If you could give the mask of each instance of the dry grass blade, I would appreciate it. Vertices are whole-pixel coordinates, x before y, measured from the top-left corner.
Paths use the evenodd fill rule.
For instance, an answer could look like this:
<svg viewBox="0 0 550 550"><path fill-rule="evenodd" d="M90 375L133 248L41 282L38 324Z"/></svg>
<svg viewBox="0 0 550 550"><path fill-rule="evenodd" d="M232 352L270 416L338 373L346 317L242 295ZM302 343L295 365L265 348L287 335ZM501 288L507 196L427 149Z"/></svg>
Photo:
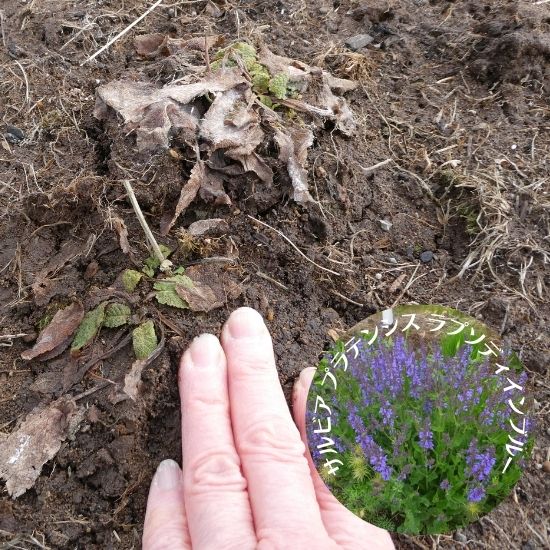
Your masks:
<svg viewBox="0 0 550 550"><path fill-rule="evenodd" d="M91 61L97 57L106 50L114 43L122 37L140 22L156 8L161 4L163 0L157 0L153 5L149 7L146 11L129 25L114 37L106 44L83 62L82 61L81 66Z"/></svg>
<svg viewBox="0 0 550 550"><path fill-rule="evenodd" d="M471 190L480 209L476 219L477 233L470 245L470 252L464 261L456 277L463 277L467 271L475 268L475 275L487 269L498 283L509 291L522 297L534 308L535 294L533 288L541 285L539 277L532 277L533 281L526 280L529 272L537 273L536 266L544 270L550 261L550 251L544 240L544 236L550 224L550 203L545 192L544 180L524 185L517 183L509 173L505 173L500 167L496 167L493 172L479 171L466 177L456 187ZM515 289L505 282L504 268L517 273L518 288ZM524 223L522 219L529 214L538 217L538 227L533 228ZM537 293L540 299L544 298L545 288L539 288ZM523 202L518 216L517 204L520 197Z"/></svg>
<svg viewBox="0 0 550 550"><path fill-rule="evenodd" d="M303 253L289 238L280 231L266 223L259 220L249 215L246 216L252 220L252 221L270 229L278 234L290 244L302 257L315 266L320 269L326 272L336 275L340 276L341 274L337 272L322 266L318 264Z"/></svg>

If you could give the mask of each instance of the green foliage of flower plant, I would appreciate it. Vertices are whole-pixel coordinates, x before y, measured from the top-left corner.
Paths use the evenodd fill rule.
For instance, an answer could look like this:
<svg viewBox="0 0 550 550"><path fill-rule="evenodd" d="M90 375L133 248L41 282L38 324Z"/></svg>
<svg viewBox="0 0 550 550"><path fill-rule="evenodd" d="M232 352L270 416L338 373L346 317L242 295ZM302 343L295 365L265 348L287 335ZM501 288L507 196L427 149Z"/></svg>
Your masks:
<svg viewBox="0 0 550 550"><path fill-rule="evenodd" d="M135 270L130 269L126 269L122 275L122 282L124 287L127 292L133 292L143 277L143 273L141 273Z"/></svg>
<svg viewBox="0 0 550 550"><path fill-rule="evenodd" d="M80 350L93 340L99 331L104 321L107 302L103 302L92 310L86 313L76 332L71 345L71 351L78 351Z"/></svg>
<svg viewBox="0 0 550 550"><path fill-rule="evenodd" d="M182 274L175 274L175 275L156 281L153 286L155 293L155 297L159 303L181 309L187 309L188 305L178 294L176 289L177 285L188 287L193 287L192 279Z"/></svg>
<svg viewBox="0 0 550 550"><path fill-rule="evenodd" d="M145 260L144 265L142 272L149 277L154 277L155 273L159 268L161 264L160 260L154 255L152 255ZM173 251L168 247L166 245L160 244L159 247L164 257L168 258Z"/></svg>
<svg viewBox="0 0 550 550"><path fill-rule="evenodd" d="M104 318L103 325L108 328L116 328L125 325L128 321L131 314L131 308L125 304L117 303L109 303L105 310L105 314Z"/></svg>
<svg viewBox="0 0 550 550"><path fill-rule="evenodd" d="M360 517L383 528L411 534L449 532L488 512L508 495L521 474L519 453L503 475L502 470L508 456L506 449L510 434L524 443L524 457L534 443L531 438L514 433L509 423L511 411L506 401L513 399L520 405L522 394L517 388L504 392L504 387L509 385L507 377L523 388L527 380L517 357L511 353L506 354L506 364L511 370L495 375L495 364L480 353L482 345L467 345L464 341L467 335L465 331L456 335L446 335L438 341L423 343L413 338L396 337L393 341L379 339L370 346L364 341L359 343L357 359L348 351L348 368L333 368L338 388L321 382L330 361L344 350L341 341L321 362L308 397L307 426L310 451L322 478L337 498ZM317 395L331 407L331 438L338 454L321 452L324 439L312 431L319 426L314 410ZM335 475L330 475L323 464L334 457L343 461Z"/></svg>
<svg viewBox="0 0 550 550"><path fill-rule="evenodd" d="M153 320L148 320L135 328L132 332L132 341L134 353L137 359L146 359L152 355L158 344L158 343Z"/></svg>
<svg viewBox="0 0 550 550"><path fill-rule="evenodd" d="M270 74L268 68L259 61L257 51L255 47L245 42L237 42L225 48L221 49L215 54L213 62L211 64L211 69L215 71L223 67L236 67L241 61L244 66L251 77L253 90L260 100L269 107L275 107L271 99L268 94L272 94L276 98L280 100L293 96L293 90L290 84L288 75L284 73L279 73L274 75Z"/></svg>

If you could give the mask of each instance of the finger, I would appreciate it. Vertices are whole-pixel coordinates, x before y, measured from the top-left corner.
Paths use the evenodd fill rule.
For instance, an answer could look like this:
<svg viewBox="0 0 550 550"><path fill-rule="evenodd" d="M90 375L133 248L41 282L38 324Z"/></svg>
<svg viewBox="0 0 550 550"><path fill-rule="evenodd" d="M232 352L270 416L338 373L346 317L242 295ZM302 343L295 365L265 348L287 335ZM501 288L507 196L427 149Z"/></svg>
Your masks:
<svg viewBox="0 0 550 550"><path fill-rule="evenodd" d="M307 457L323 521L329 535L333 539L343 548L351 550L368 548L378 550L388 550L395 548L388 532L362 520L342 505L332 494L322 480L312 460L309 449L307 449ZM293 410L294 418L299 429L302 439L307 447L307 438L305 422L307 399L308 392L316 369L311 366L302 371L298 380L295 384L293 394Z"/></svg>
<svg viewBox="0 0 550 550"><path fill-rule="evenodd" d="M234 444L230 419L226 359L218 339L214 335L204 334L193 341L190 347L182 357L179 382L182 410L183 469L185 492L185 504L193 550L207 549L238 548L247 549L256 547L256 539L247 491L246 481L241 472L240 460Z"/></svg>
<svg viewBox="0 0 550 550"><path fill-rule="evenodd" d="M142 544L143 550L191 550L191 545L187 524L184 502L182 472L176 462L172 460L164 460L158 467L151 484L147 505Z"/></svg>
<svg viewBox="0 0 550 550"><path fill-rule="evenodd" d="M305 449L287 406L277 375L270 335L259 313L249 308L240 308L231 315L222 332L222 342L228 364L228 380L232 421L236 445L248 484L248 489L259 547L287 548L291 540L293 548L329 548L331 542L322 523L308 466L304 454Z"/></svg>

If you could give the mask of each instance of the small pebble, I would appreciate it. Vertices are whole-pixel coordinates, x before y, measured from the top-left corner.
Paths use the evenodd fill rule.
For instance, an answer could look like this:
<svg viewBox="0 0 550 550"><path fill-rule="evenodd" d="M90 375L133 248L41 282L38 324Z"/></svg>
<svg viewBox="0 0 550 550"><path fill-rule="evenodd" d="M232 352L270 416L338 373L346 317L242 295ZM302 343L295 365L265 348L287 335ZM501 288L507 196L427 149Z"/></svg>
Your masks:
<svg viewBox="0 0 550 550"><path fill-rule="evenodd" d="M380 273L376 273L375 275L375 279L380 280L382 279L382 274Z"/></svg>
<svg viewBox="0 0 550 550"><path fill-rule="evenodd" d="M420 260L424 263L429 263L433 258L433 252L431 251L423 251L420 256Z"/></svg>
<svg viewBox="0 0 550 550"><path fill-rule="evenodd" d="M549 437L550 435L550 427L548 428L547 428L546 432Z"/></svg>
<svg viewBox="0 0 550 550"><path fill-rule="evenodd" d="M397 264L398 263L396 258L394 257L390 257L389 260L389 262L393 264Z"/></svg>
<svg viewBox="0 0 550 550"><path fill-rule="evenodd" d="M547 473L550 473L550 461L546 460L548 461L543 462L542 467L543 471Z"/></svg>
<svg viewBox="0 0 550 550"><path fill-rule="evenodd" d="M466 536L462 533L458 532L456 532L453 537L455 541L463 543L466 543L468 540Z"/></svg>
<svg viewBox="0 0 550 550"><path fill-rule="evenodd" d="M374 38L368 34L359 34L354 36L347 39L345 43L351 50L356 51L363 48L374 41Z"/></svg>
<svg viewBox="0 0 550 550"><path fill-rule="evenodd" d="M8 142L14 144L18 143L25 139L25 135L22 130L14 126L7 124L6 127L6 132L5 136Z"/></svg>
<svg viewBox="0 0 550 550"><path fill-rule="evenodd" d="M386 220L379 220L380 225L383 230L386 231L390 231L391 228L393 224L390 222Z"/></svg>

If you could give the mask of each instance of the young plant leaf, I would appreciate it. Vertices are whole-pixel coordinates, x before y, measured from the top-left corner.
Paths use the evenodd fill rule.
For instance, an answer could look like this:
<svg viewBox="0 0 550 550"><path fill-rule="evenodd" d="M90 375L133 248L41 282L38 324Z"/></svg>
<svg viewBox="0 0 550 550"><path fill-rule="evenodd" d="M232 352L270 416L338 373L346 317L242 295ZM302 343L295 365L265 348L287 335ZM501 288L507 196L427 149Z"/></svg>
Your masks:
<svg viewBox="0 0 550 550"><path fill-rule="evenodd" d="M146 359L153 353L157 346L158 342L153 321L149 320L136 327L132 332L133 346L134 352L137 359Z"/></svg>
<svg viewBox="0 0 550 550"><path fill-rule="evenodd" d="M123 273L122 278L122 282L124 287L127 292L133 292L139 283L143 275L143 274L135 270L130 269L126 269Z"/></svg>
<svg viewBox="0 0 550 550"><path fill-rule="evenodd" d="M176 286L192 287L193 284L190 278L182 274L178 274L154 283L155 296L158 302L173 307L181 309L188 309L188 304L177 294Z"/></svg>
<svg viewBox="0 0 550 550"><path fill-rule="evenodd" d="M112 303L107 306L105 311L104 326L110 328L115 328L124 325L128 322L129 317L131 313L131 309L127 305L119 303Z"/></svg>
<svg viewBox="0 0 550 550"><path fill-rule="evenodd" d="M77 332L72 342L71 351L78 351L87 345L96 335L100 329L104 321L107 302L103 302L94 309L88 312L84 317L78 328Z"/></svg>
<svg viewBox="0 0 550 550"><path fill-rule="evenodd" d="M148 276L153 277L155 272L160 266L160 261L156 256L152 255L146 259L144 263L144 267L142 271ZM163 244L159 244L159 247L164 257L168 258L172 252L170 248Z"/></svg>

